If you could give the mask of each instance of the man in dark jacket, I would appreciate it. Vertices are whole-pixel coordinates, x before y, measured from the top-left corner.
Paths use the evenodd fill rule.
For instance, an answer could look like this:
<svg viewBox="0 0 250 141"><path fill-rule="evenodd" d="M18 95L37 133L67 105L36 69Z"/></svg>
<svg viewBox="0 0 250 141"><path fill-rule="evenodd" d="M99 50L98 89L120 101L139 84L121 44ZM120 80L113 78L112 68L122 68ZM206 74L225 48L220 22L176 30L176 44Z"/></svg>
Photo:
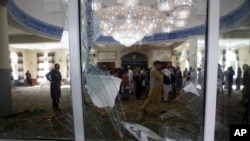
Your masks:
<svg viewBox="0 0 250 141"><path fill-rule="evenodd" d="M228 70L228 77L227 75L228 79L228 97L230 97L233 89L232 90L233 81L233 77L235 73L232 67L229 67Z"/></svg>
<svg viewBox="0 0 250 141"><path fill-rule="evenodd" d="M244 64L243 67L244 72L243 75L243 79L242 83L244 86L242 92L243 96L242 99L243 105L244 105L246 109L244 114L243 117L243 123L245 124L249 124L250 118L250 67L246 64Z"/></svg>
<svg viewBox="0 0 250 141"><path fill-rule="evenodd" d="M25 72L26 78L27 87L28 86L32 86L31 78L31 74L28 69L26 73Z"/></svg>
<svg viewBox="0 0 250 141"><path fill-rule="evenodd" d="M47 80L51 81L50 82L50 92L52 100L53 109L59 109L59 99L61 96L61 91L60 87L61 81L61 74L59 70L60 69L60 65L56 63L54 66L54 69L52 70L48 73L46 75Z"/></svg>

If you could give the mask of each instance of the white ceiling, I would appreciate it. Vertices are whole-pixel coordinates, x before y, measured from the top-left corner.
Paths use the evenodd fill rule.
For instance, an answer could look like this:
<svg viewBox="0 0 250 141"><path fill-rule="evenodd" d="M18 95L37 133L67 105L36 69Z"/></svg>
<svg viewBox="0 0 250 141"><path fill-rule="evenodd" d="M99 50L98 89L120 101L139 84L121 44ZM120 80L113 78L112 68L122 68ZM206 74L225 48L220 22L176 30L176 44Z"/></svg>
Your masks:
<svg viewBox="0 0 250 141"><path fill-rule="evenodd" d="M24 12L37 19L46 23L61 27L64 27L66 18L66 8L64 4L63 0L14 0L14 1L18 7L24 11Z"/></svg>
<svg viewBox="0 0 250 141"><path fill-rule="evenodd" d="M52 42L54 43L46 42L48 43L33 43L17 44L10 44L9 46L12 48L22 49L29 50L49 50L62 49L66 49L62 47L61 48L60 43L56 43Z"/></svg>
<svg viewBox="0 0 250 141"><path fill-rule="evenodd" d="M9 36L13 36L24 35L30 35L30 33L24 31L14 27L15 26L8 25L8 32Z"/></svg>
<svg viewBox="0 0 250 141"><path fill-rule="evenodd" d="M24 12L37 19L47 23L61 27L64 27L66 18L66 9L65 0L14 0L20 9L21 8ZM174 30L178 30L193 27L199 25L204 24L205 20L206 10L206 0L193 0L193 9L192 9L190 18L188 19L188 23L186 27L181 28L177 28ZM230 12L235 9L245 1L243 0L220 0L221 2L221 10L220 15L222 16ZM157 7L157 0L139 0L140 5ZM101 0L103 7L105 6L114 5L118 5L117 0ZM161 32L161 27L160 30L156 32Z"/></svg>
<svg viewBox="0 0 250 141"><path fill-rule="evenodd" d="M65 0L21 0L23 1L18 0L14 0L17 5L24 11L28 13L32 16L38 19L47 23L63 27L66 19L65 14L65 6L63 2ZM201 24L204 22L202 18L204 18L205 9L206 5L205 6L206 0L193 0L194 2L191 18L189 20L188 26L184 28L190 27ZM37 43L33 44L11 44L11 47L15 48L19 48L31 50L52 49L56 49L60 48L60 43ZM221 16L225 15L239 6L244 0L221 0ZM225 46L225 47L229 46L229 41L231 46L245 46L249 45L249 39L229 39L220 41L220 46ZM30 35L30 33L18 29L10 25L9 26L9 36L16 35ZM157 1L147 0L138 0L143 5L156 6ZM158 43L146 44L149 46L170 46L174 43L164 42L166 43ZM117 0L101 0L106 5L114 4ZM110 44L106 45L102 44L96 44L100 47L114 46L118 47L120 45L114 44ZM198 44L204 44L204 40L199 40Z"/></svg>

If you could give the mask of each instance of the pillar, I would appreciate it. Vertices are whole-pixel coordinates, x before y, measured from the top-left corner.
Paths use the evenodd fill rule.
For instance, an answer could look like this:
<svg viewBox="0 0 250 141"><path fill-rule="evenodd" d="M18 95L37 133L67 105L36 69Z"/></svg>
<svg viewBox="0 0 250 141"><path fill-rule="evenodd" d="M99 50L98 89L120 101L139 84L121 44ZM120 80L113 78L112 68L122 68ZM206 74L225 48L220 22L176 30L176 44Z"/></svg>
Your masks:
<svg viewBox="0 0 250 141"><path fill-rule="evenodd" d="M188 56L189 60L189 66L195 69L197 69L197 45L198 43L197 38L191 38L193 39L189 39L189 58Z"/></svg>
<svg viewBox="0 0 250 141"><path fill-rule="evenodd" d="M12 112L12 105L11 90L10 71L9 53L9 49L8 42L9 42L8 35L8 31L7 12L7 8L4 6L0 5L0 32L0 76L0 117L4 117L10 115Z"/></svg>

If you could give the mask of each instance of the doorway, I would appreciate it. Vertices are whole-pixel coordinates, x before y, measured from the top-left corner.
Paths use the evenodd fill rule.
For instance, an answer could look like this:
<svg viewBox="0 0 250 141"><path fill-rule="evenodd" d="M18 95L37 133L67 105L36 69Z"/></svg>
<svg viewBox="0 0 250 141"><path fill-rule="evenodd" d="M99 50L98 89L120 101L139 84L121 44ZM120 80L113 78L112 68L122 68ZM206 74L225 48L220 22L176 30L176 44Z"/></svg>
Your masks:
<svg viewBox="0 0 250 141"><path fill-rule="evenodd" d="M124 66L130 66L132 68L136 67L134 66L139 66L143 68L148 68L148 57L142 54L136 52L132 52L128 54L127 54L122 57L121 58L121 65Z"/></svg>

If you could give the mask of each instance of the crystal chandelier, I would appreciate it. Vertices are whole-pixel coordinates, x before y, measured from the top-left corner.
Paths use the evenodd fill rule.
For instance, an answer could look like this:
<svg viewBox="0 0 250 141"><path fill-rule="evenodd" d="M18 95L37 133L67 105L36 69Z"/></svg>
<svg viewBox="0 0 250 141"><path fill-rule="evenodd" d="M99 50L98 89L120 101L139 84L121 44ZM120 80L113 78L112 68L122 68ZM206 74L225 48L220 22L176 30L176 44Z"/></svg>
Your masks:
<svg viewBox="0 0 250 141"><path fill-rule="evenodd" d="M111 6L101 9L97 9L99 0L96 0L94 4L91 6L95 6L92 9L96 11L94 14L101 21L100 24L100 28L104 36L111 36L122 44L128 47L132 45L141 40L146 35L151 35L156 27L157 27L157 24L161 23L163 20L164 14L160 11L154 8L143 6L139 6L138 4L138 0L125 0L118 6Z"/></svg>
<svg viewBox="0 0 250 141"><path fill-rule="evenodd" d="M192 0L158 0L158 9L161 11L165 12L167 16L162 24L162 31L165 32L170 32L172 31L174 27L178 28L186 26L187 22L188 17L189 18L191 11L191 7L193 3Z"/></svg>
<svg viewBox="0 0 250 141"><path fill-rule="evenodd" d="M93 12L94 10L94 14L100 21L100 30L104 36L111 36L122 44L128 47L143 39L144 36L148 36L153 34L158 25L162 25L162 32L170 32L174 26L177 27L185 26L185 20L189 17L190 13L190 7L192 4L192 0L158 0L158 9L156 8L146 6L138 5L138 0L121 0L114 6L109 6L102 8L101 0L93 0L92 7ZM176 19L179 24L175 24ZM184 21L181 23L179 22Z"/></svg>

